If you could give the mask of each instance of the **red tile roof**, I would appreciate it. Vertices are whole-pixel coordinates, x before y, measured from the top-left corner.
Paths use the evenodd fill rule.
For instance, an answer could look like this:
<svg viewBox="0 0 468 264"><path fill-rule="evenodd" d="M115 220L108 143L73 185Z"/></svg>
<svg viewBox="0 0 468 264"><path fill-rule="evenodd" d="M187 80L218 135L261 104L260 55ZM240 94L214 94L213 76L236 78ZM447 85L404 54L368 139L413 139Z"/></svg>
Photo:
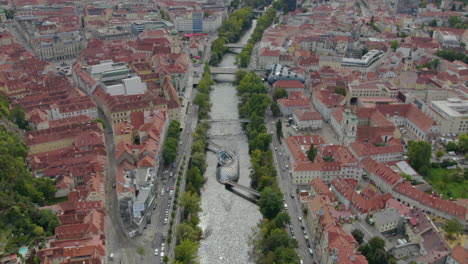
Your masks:
<svg viewBox="0 0 468 264"><path fill-rule="evenodd" d="M275 88L279 87L285 89L290 89L299 88L304 89L304 85L302 82L295 80L279 80L273 84L274 89Z"/></svg>
<svg viewBox="0 0 468 264"><path fill-rule="evenodd" d="M405 117L422 130L428 132L431 127L437 125L435 121L420 110L416 106L412 104L389 104L387 105L377 105L376 109L380 112L385 115L394 116L397 112L399 116Z"/></svg>
<svg viewBox="0 0 468 264"><path fill-rule="evenodd" d="M319 178L314 178L311 182L311 188L318 194L322 195L327 196L332 203L336 202L338 201L336 195L332 192L330 191L328 186Z"/></svg>
<svg viewBox="0 0 468 264"><path fill-rule="evenodd" d="M464 248L460 245L456 245L452 250L450 254L450 258L451 257L461 264L468 264L468 249Z"/></svg>
<svg viewBox="0 0 468 264"><path fill-rule="evenodd" d="M365 157L375 155L377 155L395 153L403 153L403 148L401 144L395 144L376 147L374 143L365 143L355 142L350 144L350 148L360 157Z"/></svg>
<svg viewBox="0 0 468 264"><path fill-rule="evenodd" d="M348 200L353 207L362 213L365 213L385 208L386 201L393 197L388 193L381 195L373 195L373 197L369 198L362 194L357 193L354 189L355 189L357 185L357 181L353 179L336 178L330 182L331 184L338 193L347 200Z"/></svg>
<svg viewBox="0 0 468 264"><path fill-rule="evenodd" d="M365 157L361 162L361 164L363 167L367 172L375 175L385 182L391 186L393 186L397 183L401 181L402 181L402 177L397 173L382 163L379 163L369 157Z"/></svg>
<svg viewBox="0 0 468 264"><path fill-rule="evenodd" d="M293 111L293 115L296 116L299 121L321 120L322 120L322 118L320 114L312 109L313 108L300 108L302 109L297 109Z"/></svg>
<svg viewBox="0 0 468 264"><path fill-rule="evenodd" d="M308 159L305 153L307 151L308 151L312 143L316 147L326 143L325 142L324 139L319 135L308 135L306 136L294 136L286 138L285 141L289 151L295 161L299 161L304 162L308 161Z"/></svg>
<svg viewBox="0 0 468 264"><path fill-rule="evenodd" d="M466 214L467 210L466 208L448 200L444 200L436 196L430 195L423 192L415 188L407 181L404 181L397 184L393 189L394 191L410 198L421 203L421 204L434 209L455 217L466 220Z"/></svg>

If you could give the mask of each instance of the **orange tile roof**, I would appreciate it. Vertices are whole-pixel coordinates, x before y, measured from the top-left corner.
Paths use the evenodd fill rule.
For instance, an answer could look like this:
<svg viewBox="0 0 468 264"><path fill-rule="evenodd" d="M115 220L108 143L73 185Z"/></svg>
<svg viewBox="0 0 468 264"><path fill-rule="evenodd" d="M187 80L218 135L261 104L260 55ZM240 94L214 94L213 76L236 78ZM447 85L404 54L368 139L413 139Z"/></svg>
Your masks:
<svg viewBox="0 0 468 264"><path fill-rule="evenodd" d="M464 248L460 245L456 245L452 250L450 254L450 258L451 257L461 264L468 264L468 249Z"/></svg>

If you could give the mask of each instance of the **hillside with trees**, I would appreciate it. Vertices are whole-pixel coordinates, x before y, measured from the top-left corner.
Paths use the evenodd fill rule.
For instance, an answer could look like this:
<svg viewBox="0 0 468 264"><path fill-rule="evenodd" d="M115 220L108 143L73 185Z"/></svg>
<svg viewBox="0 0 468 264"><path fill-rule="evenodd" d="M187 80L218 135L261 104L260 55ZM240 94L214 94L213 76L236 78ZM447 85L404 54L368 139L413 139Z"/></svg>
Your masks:
<svg viewBox="0 0 468 264"><path fill-rule="evenodd" d="M9 253L16 251L19 247L24 246L28 247L34 244L41 244L47 236L53 236L55 227L59 226L59 222L55 214L50 210L40 210L40 207L54 203L54 197L56 189L53 181L47 178L33 178L27 168L25 161L27 153L27 147L18 135L16 124L26 130L27 124L24 120L24 111L16 107L10 110L6 101L2 99L0 102L0 135L0 246L0 252Z"/></svg>

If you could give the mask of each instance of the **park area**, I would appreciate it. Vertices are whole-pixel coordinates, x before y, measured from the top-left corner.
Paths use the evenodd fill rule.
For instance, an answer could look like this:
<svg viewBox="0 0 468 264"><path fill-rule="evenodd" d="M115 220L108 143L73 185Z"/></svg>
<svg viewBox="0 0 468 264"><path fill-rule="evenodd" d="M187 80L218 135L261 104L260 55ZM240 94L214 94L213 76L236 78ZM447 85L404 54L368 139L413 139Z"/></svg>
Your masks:
<svg viewBox="0 0 468 264"><path fill-rule="evenodd" d="M443 194L443 198L447 199L450 197L454 199L463 198L468 198L468 192L465 190L468 190L468 181L464 175L463 170L452 169L440 168L432 168L428 171L426 179L437 192Z"/></svg>

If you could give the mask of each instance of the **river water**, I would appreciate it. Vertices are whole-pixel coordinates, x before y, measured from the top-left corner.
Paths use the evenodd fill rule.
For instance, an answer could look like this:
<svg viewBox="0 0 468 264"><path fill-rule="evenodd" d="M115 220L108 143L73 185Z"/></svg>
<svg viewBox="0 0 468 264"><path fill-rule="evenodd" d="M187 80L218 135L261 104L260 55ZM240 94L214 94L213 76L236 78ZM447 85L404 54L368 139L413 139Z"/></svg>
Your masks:
<svg viewBox="0 0 468 264"><path fill-rule="evenodd" d="M261 215L257 206L251 202L225 189L216 179L216 171L217 159L215 154L207 151L207 169L204 176L207 180L202 191L201 200L202 212L200 216L200 225L204 233L204 239L201 240L198 255L201 264L221 263L226 264L245 264L252 263L249 259L248 254L250 250L248 243L253 227L260 221ZM234 152L239 157L240 173L238 183L246 186L250 186L249 170L250 166L250 157L248 153L248 145L247 138L242 129L240 123L213 123L209 135L212 141ZM238 100L235 87L232 83L234 79L234 75L214 75L215 84L210 96L212 105L211 110L211 119L238 119ZM219 67L234 67L234 54L226 53ZM240 43L246 43L253 31L256 21L253 21L252 27L241 38Z"/></svg>

